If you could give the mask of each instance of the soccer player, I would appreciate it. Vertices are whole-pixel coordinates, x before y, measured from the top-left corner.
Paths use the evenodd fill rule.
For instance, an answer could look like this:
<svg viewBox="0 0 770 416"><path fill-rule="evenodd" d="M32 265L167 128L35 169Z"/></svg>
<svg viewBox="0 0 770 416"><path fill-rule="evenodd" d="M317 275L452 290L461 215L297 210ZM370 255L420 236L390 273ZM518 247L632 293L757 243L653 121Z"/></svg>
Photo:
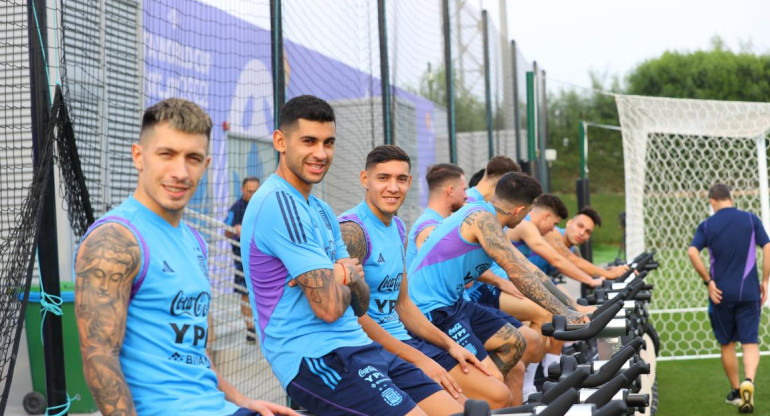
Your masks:
<svg viewBox="0 0 770 416"><path fill-rule="evenodd" d="M466 189L464 172L459 166L448 163L441 163L430 166L425 177L429 188L429 197L427 207L414 223L408 235L406 262L407 269L415 256L419 248L435 226L445 218L462 207L466 200Z"/></svg>
<svg viewBox="0 0 770 416"><path fill-rule="evenodd" d="M316 97L305 95L288 100L280 109L280 124L273 134L273 146L279 153L279 164L275 173L268 178L252 198L244 216L241 240L247 284L258 335L263 353L281 384L296 403L318 415L444 415L457 412L459 405L446 391L417 368L383 349L379 344L373 343L359 325L357 318L365 315L369 307L370 292L357 259L350 259L332 210L327 204L311 194L312 186L323 179L332 163L336 142L336 128L334 112L328 103Z"/></svg>
<svg viewBox="0 0 770 416"><path fill-rule="evenodd" d="M242 195L230 208L225 223L231 227L234 231L226 230L225 233L226 237L236 240L238 244L232 244L232 249L234 257L235 276L234 277L234 291L241 295L241 313L245 320L247 329L246 339L248 343L256 343L256 337L251 308L249 303L248 292L246 286L241 258L240 238L242 219L249 201L252 196L258 189L261 181L255 177L246 177L242 182Z"/></svg>
<svg viewBox="0 0 770 416"><path fill-rule="evenodd" d="M762 305L767 299L770 276L770 241L759 218L752 213L735 209L729 187L718 182L709 189L708 196L714 215L699 224L688 250L689 258L708 289L709 301L709 316L715 337L721 346L721 356L723 367L732 388L726 399L727 403L739 404L739 413L752 413L754 409L754 380L759 362L758 333ZM736 341L741 343L743 351L743 365L745 380L738 385L739 371L735 348ZM763 259L761 284L759 283L756 259L756 246L761 247ZM711 259L710 271L707 270L699 254L703 248L708 248Z"/></svg>
<svg viewBox="0 0 770 416"><path fill-rule="evenodd" d="M366 190L364 200L356 206L339 216L341 232L350 256L359 260L363 266L365 279L370 289L370 305L367 315L358 320L371 339L383 345L385 349L415 365L440 384L456 398L461 399L460 392L473 399L484 399L494 408L506 407L511 401L511 394L485 351L481 351L478 358L430 323L409 298L404 259L405 228L401 219L395 215L403 203L411 183L409 156L398 146L386 145L376 147L367 155L365 168L361 173L361 183ZM499 381L490 376L491 372L498 373ZM478 359L485 359L486 368Z"/></svg>
<svg viewBox="0 0 770 416"><path fill-rule="evenodd" d="M79 331L85 379L101 412L106 415L271 415L275 413L299 416L296 412L282 406L246 398L216 372L207 354L210 290L207 261L207 247L200 235L182 220L184 208L194 193L210 161L207 150L212 126L211 119L200 107L186 100L171 98L150 106L143 115L139 143L132 144L131 153L138 175L136 190L127 200L94 223L85 235L76 252L74 267L76 278L75 310Z"/></svg>
<svg viewBox="0 0 770 416"><path fill-rule="evenodd" d="M561 255L573 263L584 272L590 275L607 279L616 279L629 270L628 265L622 265L605 268L597 266L581 257L576 251L577 246L581 245L589 240L596 226L601 226L601 217L597 211L591 207L587 206L578 211L574 217L567 221L565 228L556 227L544 236L545 240ZM546 261L533 256L532 261L547 274L553 273L556 269Z"/></svg>
<svg viewBox="0 0 770 416"><path fill-rule="evenodd" d="M494 194L496 185L501 176L510 172L520 172L522 171L519 165L509 157L500 155L491 158L488 162L481 180L474 186L467 190L467 202L488 201Z"/></svg>
<svg viewBox="0 0 770 416"><path fill-rule="evenodd" d="M510 371L518 362L524 352L526 344L524 338L511 324L480 306L462 299L465 285L474 281L496 261L507 273L514 285L525 295L550 312L566 316L572 323L586 320L585 315L569 309L552 294L558 289L521 255L514 248L503 232L502 226L513 227L521 221L530 209L533 201L542 191L536 180L526 174L508 173L500 178L491 201L468 204L442 221L420 248L409 269L410 285L409 294L416 305L438 327L471 351L486 350L507 380ZM498 348L503 344L500 340L513 337L516 341L515 348Z"/></svg>

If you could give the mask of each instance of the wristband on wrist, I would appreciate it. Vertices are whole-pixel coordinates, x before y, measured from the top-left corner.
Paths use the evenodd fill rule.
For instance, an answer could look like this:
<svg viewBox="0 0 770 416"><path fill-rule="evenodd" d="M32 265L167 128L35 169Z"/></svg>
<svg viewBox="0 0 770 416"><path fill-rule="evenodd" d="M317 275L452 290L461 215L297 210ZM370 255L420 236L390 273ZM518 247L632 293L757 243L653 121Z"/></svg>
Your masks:
<svg viewBox="0 0 770 416"><path fill-rule="evenodd" d="M714 279L710 278L708 280L703 283L707 286L709 286L709 285L713 280Z"/></svg>
<svg viewBox="0 0 770 416"><path fill-rule="evenodd" d="M339 264L342 266L343 272L343 285L346 285L347 281L347 273L346 266L343 264Z"/></svg>

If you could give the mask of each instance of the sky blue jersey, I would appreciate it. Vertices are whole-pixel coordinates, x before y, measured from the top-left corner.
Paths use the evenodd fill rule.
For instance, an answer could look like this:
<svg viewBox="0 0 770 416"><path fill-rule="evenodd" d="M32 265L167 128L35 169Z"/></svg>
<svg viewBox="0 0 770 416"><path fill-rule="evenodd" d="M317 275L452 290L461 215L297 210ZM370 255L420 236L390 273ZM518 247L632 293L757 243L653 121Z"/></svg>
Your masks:
<svg viewBox="0 0 770 416"><path fill-rule="evenodd" d="M409 295L424 314L436 308L453 305L463 296L465 285L476 280L480 275L490 267L493 261L485 252L479 243L472 243L465 240L459 232L465 218L474 212L485 210L494 214L494 208L489 202L467 204L441 222L418 251L417 255L409 268Z"/></svg>
<svg viewBox="0 0 770 416"><path fill-rule="evenodd" d="M312 195L307 198L282 178L273 173L252 197L245 213L242 227L241 240L245 276L257 331L263 352L284 389L297 374L301 361L304 357L318 358L340 347L365 345L371 342L358 323L352 309L348 307L344 314L331 324L317 318L299 285L288 287L290 281L307 272L320 269L332 269L336 260L349 257L333 212L326 203Z"/></svg>
<svg viewBox="0 0 770 416"><path fill-rule="evenodd" d="M367 313L371 317L395 338L403 341L411 338L408 334L395 308L399 294L404 271L404 252L405 227L401 219L394 216L389 226L385 225L372 211L364 200L356 206L340 215L338 219L340 223L351 221L359 225L364 233L368 252L362 262L365 279L370 289L370 303Z"/></svg>
<svg viewBox="0 0 770 416"><path fill-rule="evenodd" d="M133 283L126 321L126 331L120 354L121 368L132 395L137 414L146 415L184 414L189 415L230 415L238 409L236 405L226 401L223 393L217 388L218 382L215 372L211 369L206 350L208 335L208 318L211 295L208 272L206 244L199 234L182 221L176 228L143 205L132 196L94 223L85 236L104 223L118 223L132 232L140 249L141 268Z"/></svg>
<svg viewBox="0 0 770 416"><path fill-rule="evenodd" d="M437 211L427 207L414 223L409 233L408 238L406 256L406 261L407 269L416 256L417 252L416 242L416 238L419 233L427 227L434 226L441 222L443 218Z"/></svg>

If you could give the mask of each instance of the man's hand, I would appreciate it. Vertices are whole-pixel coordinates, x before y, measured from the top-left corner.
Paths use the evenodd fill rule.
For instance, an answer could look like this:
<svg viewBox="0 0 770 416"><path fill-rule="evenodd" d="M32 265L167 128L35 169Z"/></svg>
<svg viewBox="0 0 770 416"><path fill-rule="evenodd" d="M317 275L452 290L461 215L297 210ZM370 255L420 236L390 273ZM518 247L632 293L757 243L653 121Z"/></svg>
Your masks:
<svg viewBox="0 0 770 416"><path fill-rule="evenodd" d="M453 398L458 399L462 393L462 390L452 376L442 367L434 361L426 356L422 356L424 357L412 363L417 367L420 368L426 375L444 388Z"/></svg>
<svg viewBox="0 0 770 416"><path fill-rule="evenodd" d="M586 314L579 312L570 310L565 316L568 322L574 324L590 323L590 318Z"/></svg>
<svg viewBox="0 0 770 416"><path fill-rule="evenodd" d="M290 408L265 401L248 399L241 404L241 407L247 408L257 413L262 416L301 416L300 414Z"/></svg>
<svg viewBox="0 0 770 416"><path fill-rule="evenodd" d="M468 363L472 364L485 374L489 376L492 375L484 365L478 360L476 356L466 349L455 342L453 344L446 352L458 362L464 374L470 371Z"/></svg>
<svg viewBox="0 0 770 416"><path fill-rule="evenodd" d="M338 260L337 263L344 267L349 267L345 272L348 276L346 284L351 282L350 275L351 270L355 272L363 278L364 277L363 268L358 258L347 258ZM341 279L338 283L342 283Z"/></svg>
<svg viewBox="0 0 770 416"><path fill-rule="evenodd" d="M590 306L592 305L585 306L578 304L574 307L576 311L587 315L591 314L596 311L597 307L595 306Z"/></svg>
<svg viewBox="0 0 770 416"><path fill-rule="evenodd" d="M711 299L714 304L720 304L722 299L722 292L717 286L715 281L711 280L708 285L708 290L710 299Z"/></svg>
<svg viewBox="0 0 770 416"><path fill-rule="evenodd" d="M619 266L615 266L608 268L604 277L608 279L615 279L621 276L627 272L631 268L627 265L617 265Z"/></svg>
<svg viewBox="0 0 770 416"><path fill-rule="evenodd" d="M519 290L510 280L506 279L502 279L502 280L499 284L498 288L503 292L508 294L518 299L524 299L525 297Z"/></svg>
<svg viewBox="0 0 770 416"><path fill-rule="evenodd" d="M588 285L593 288L600 287L601 287L605 279L602 277L598 277L600 278L594 278L590 284Z"/></svg>

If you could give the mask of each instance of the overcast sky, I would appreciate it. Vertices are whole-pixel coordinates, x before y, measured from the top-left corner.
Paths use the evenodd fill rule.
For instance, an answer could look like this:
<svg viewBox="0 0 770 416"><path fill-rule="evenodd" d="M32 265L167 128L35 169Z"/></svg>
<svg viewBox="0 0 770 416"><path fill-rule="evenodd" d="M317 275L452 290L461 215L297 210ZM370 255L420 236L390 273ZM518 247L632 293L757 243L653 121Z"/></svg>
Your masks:
<svg viewBox="0 0 770 416"><path fill-rule="evenodd" d="M741 43L750 43L754 53L770 54L770 0L651 0L641 1L613 0L588 0L578 1L556 0L509 0L507 4L509 37L516 40L518 46L528 60L535 61L546 70L550 87L565 86L561 81L583 87L590 87L589 70L623 77L638 64L648 59L658 57L666 50L691 51L710 48L711 37L718 34L732 51L739 51ZM491 15L499 16L499 0L480 0L479 7L486 7Z"/></svg>

